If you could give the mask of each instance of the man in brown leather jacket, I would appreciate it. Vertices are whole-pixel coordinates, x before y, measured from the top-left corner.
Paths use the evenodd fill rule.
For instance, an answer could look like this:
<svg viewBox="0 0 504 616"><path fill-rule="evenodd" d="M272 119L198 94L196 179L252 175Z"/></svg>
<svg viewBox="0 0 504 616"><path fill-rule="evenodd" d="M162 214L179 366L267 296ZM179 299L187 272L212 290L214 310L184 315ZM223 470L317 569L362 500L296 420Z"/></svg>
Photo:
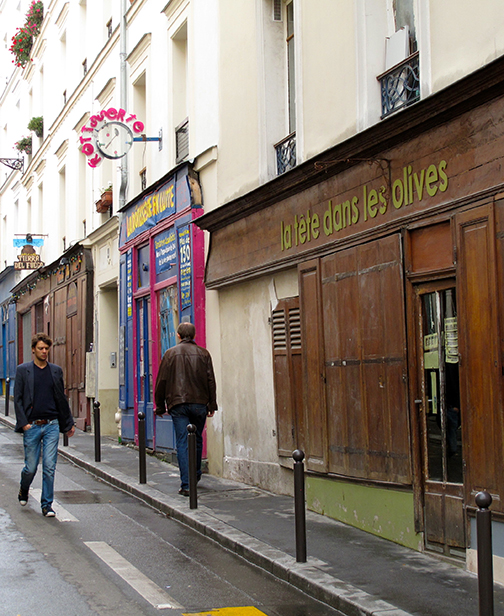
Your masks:
<svg viewBox="0 0 504 616"><path fill-rule="evenodd" d="M166 351L162 360L156 380L155 393L156 415L162 415L167 411L171 415L175 429L177 453L181 480L180 495L189 496L189 474L188 463L187 426L192 423L196 426L197 458L197 481L201 479L202 435L207 417L212 417L217 409L216 396L216 386L212 360L209 352L195 343L195 328L192 323L184 322L177 327L178 344Z"/></svg>

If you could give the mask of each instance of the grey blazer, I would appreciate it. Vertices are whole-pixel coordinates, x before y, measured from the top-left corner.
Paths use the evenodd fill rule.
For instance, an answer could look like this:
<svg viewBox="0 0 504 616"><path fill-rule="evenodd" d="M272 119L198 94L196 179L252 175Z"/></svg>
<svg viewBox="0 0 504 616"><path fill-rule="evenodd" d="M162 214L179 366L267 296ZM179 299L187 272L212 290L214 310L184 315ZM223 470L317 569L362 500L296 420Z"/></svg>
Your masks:
<svg viewBox="0 0 504 616"><path fill-rule="evenodd" d="M34 362L31 361L17 366L14 389L14 402L16 417L15 432L23 432L22 427L30 423L30 416L33 408L34 390ZM51 372L54 384L55 400L58 412L58 416L60 432L65 433L71 429L74 423L68 401L64 391L63 372L60 366L47 362Z"/></svg>

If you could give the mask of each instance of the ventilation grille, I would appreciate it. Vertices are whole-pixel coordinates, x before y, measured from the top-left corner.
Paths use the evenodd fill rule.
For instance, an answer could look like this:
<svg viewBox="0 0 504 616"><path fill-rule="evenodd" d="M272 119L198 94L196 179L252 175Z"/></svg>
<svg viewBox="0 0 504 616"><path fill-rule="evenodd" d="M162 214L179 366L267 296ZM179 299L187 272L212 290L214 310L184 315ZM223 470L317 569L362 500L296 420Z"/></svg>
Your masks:
<svg viewBox="0 0 504 616"><path fill-rule="evenodd" d="M282 20L282 0L273 0L273 20L279 22L283 21Z"/></svg>

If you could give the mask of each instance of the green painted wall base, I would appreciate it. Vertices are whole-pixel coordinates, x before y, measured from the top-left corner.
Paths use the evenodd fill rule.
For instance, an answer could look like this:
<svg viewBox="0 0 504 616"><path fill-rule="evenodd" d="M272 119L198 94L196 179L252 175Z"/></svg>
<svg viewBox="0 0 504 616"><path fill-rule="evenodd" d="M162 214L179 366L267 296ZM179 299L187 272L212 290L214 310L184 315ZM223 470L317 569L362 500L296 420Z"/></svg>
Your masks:
<svg viewBox="0 0 504 616"><path fill-rule="evenodd" d="M414 514L413 493L402 491L342 482L336 480L312 476L307 476L305 484L307 507L311 510L413 549L421 551L423 543L422 535L415 532L414 527Z"/></svg>

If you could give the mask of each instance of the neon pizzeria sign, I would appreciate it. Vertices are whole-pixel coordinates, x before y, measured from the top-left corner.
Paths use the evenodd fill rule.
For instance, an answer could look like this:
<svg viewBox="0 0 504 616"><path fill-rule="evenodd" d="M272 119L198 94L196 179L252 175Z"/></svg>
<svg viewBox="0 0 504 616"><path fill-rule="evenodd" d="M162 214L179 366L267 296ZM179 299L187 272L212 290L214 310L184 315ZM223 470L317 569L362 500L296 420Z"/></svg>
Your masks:
<svg viewBox="0 0 504 616"><path fill-rule="evenodd" d="M88 158L88 165L93 168L97 167L104 158L115 160L121 158L127 154L133 143L135 134L141 134L145 128L144 123L138 120L135 114L129 114L122 108L118 109L111 107L90 117L88 124L82 127L79 139L82 153Z"/></svg>

